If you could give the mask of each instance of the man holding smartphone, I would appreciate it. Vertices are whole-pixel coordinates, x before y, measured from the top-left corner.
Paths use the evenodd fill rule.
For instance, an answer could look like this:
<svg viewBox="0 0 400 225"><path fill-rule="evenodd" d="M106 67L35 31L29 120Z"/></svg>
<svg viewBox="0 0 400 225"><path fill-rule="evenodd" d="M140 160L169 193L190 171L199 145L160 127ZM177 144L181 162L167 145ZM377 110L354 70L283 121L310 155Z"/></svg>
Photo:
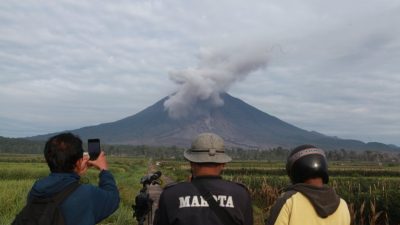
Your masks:
<svg viewBox="0 0 400 225"><path fill-rule="evenodd" d="M49 139L46 143L44 151L45 158L51 172L49 176L36 181L29 193L28 197L28 201L33 198L48 198L54 196L64 190L73 183L79 182L80 176L86 172L89 166L99 170L99 182L98 186L87 184L80 184L60 205L61 212L67 225L93 225L108 217L118 208L120 199L118 190L113 176L108 169L107 161L104 152L101 151L97 158L90 161L88 156L83 154L82 142L80 138L70 133L61 133Z"/></svg>

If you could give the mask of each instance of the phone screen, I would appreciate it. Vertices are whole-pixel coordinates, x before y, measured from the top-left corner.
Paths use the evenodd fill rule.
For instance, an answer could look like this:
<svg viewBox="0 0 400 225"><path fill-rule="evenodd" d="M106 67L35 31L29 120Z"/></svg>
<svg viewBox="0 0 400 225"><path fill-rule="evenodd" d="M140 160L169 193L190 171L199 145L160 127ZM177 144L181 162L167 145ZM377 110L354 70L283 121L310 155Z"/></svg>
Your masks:
<svg viewBox="0 0 400 225"><path fill-rule="evenodd" d="M100 143L100 139L88 139L88 151L90 159L91 160L95 160L97 159L99 155L101 150Z"/></svg>

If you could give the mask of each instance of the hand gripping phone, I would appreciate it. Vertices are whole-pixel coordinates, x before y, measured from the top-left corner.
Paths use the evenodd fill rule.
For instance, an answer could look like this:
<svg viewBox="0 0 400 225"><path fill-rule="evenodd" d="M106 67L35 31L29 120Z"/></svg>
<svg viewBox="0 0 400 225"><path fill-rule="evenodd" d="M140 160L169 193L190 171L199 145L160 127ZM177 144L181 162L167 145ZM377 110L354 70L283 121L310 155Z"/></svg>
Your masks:
<svg viewBox="0 0 400 225"><path fill-rule="evenodd" d="M101 151L100 143L100 139L96 138L97 139L88 139L88 151L90 160L96 160L98 157Z"/></svg>

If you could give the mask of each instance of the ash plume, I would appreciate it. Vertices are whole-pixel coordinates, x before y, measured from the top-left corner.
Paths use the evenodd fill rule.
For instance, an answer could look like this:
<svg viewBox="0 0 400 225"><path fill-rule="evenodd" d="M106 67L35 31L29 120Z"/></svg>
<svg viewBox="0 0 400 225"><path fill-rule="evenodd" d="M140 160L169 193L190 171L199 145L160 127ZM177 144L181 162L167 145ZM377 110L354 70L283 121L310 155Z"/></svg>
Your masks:
<svg viewBox="0 0 400 225"><path fill-rule="evenodd" d="M259 47L247 47L241 46L241 48L234 48L214 50L210 49L205 49L200 52L198 65L194 68L189 68L181 70L172 71L169 73L170 79L178 85L178 90L167 99L164 103L164 107L168 112L170 117L175 118L184 117L198 109L195 106L200 102L215 107L222 106L224 103L219 94L226 92L236 82L242 80L254 71L265 68L267 61L267 50Z"/></svg>

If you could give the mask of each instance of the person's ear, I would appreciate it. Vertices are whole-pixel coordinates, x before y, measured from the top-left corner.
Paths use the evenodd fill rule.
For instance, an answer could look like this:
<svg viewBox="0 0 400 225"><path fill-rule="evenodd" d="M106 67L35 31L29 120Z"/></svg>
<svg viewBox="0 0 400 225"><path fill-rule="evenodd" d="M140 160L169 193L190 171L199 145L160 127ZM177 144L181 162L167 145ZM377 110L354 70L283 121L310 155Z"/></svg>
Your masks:
<svg viewBox="0 0 400 225"><path fill-rule="evenodd" d="M79 175L83 175L87 170L87 163L88 159L87 157L83 157L83 158L78 159L75 165L75 167L74 171Z"/></svg>
<svg viewBox="0 0 400 225"><path fill-rule="evenodd" d="M77 160L74 166L74 171L79 174L80 169L81 165L80 167L82 159L83 158L81 158Z"/></svg>

